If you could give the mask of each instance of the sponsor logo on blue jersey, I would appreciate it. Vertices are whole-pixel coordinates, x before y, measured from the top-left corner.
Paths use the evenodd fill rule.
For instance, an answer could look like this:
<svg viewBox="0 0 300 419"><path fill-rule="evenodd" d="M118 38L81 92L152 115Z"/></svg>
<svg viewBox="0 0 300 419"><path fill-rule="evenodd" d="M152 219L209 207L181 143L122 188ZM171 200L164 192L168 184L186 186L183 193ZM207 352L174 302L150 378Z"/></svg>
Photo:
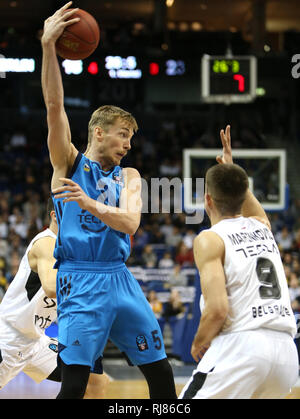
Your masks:
<svg viewBox="0 0 300 419"><path fill-rule="evenodd" d="M139 351L143 351L148 349L148 344L145 336L144 335L140 335L136 337L136 341Z"/></svg>

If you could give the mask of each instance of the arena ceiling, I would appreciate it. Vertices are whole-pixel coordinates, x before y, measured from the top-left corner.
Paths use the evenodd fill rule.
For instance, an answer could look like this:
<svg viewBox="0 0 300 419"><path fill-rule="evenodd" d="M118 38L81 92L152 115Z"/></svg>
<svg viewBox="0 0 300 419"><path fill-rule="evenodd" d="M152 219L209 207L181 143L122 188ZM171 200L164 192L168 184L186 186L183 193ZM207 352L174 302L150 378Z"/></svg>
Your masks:
<svg viewBox="0 0 300 419"><path fill-rule="evenodd" d="M199 21L201 30L216 31L221 31L233 29L242 32L253 18L252 7L253 2L260 3L266 1L266 30L272 32L280 32L290 30L300 31L300 11L299 0L173 0L173 7L167 7L166 20L168 25L177 24L182 21L189 24ZM131 22L152 23L156 19L161 19L161 3L168 0L73 0L74 6L83 8L96 16L98 21L104 25L110 26L125 21ZM42 27L42 21L51 14L57 8L62 6L65 2L60 0L0 0L0 28L13 27L17 29L35 28Z"/></svg>

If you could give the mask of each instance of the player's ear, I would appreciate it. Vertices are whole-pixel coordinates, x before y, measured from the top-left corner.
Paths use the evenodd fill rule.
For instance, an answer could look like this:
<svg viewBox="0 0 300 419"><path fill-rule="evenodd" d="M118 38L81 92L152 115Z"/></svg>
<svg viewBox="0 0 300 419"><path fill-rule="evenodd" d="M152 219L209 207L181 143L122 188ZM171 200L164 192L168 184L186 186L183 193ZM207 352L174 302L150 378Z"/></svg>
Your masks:
<svg viewBox="0 0 300 419"><path fill-rule="evenodd" d="M94 137L97 141L101 141L103 137L103 132L104 132L102 128L98 126L97 125L94 129Z"/></svg>
<svg viewBox="0 0 300 419"><path fill-rule="evenodd" d="M205 207L209 209L213 208L212 207L212 198L210 194L209 193L205 193Z"/></svg>
<svg viewBox="0 0 300 419"><path fill-rule="evenodd" d="M54 220L57 224L57 220L55 211L54 210L50 212L50 216L52 220Z"/></svg>

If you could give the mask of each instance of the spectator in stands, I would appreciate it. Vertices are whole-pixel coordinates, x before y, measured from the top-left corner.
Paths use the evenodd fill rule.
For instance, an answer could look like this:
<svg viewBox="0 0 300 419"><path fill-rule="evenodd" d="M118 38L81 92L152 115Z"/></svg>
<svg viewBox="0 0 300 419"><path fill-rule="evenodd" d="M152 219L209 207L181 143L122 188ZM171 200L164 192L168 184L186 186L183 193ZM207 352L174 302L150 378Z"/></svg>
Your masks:
<svg viewBox="0 0 300 419"><path fill-rule="evenodd" d="M0 259L0 270L4 271L2 272L5 273L7 268L7 263L5 257L1 256Z"/></svg>
<svg viewBox="0 0 300 419"><path fill-rule="evenodd" d="M181 170L180 166L177 161L174 165L174 161L172 161L168 158L165 158L162 162L159 167L159 172L160 176L165 177L166 175L166 177L170 176L171 177L175 177L179 175Z"/></svg>
<svg viewBox="0 0 300 419"><path fill-rule="evenodd" d="M143 227L140 226L137 231L135 235L134 234L134 239L133 246L137 255L141 253L145 246L148 244L149 240L149 236L148 234Z"/></svg>
<svg viewBox="0 0 300 419"><path fill-rule="evenodd" d="M0 210L2 214L9 214L9 199L10 195L9 193L1 192L0 197Z"/></svg>
<svg viewBox="0 0 300 419"><path fill-rule="evenodd" d="M294 256L293 255L292 267L292 271L296 274L299 279L300 277L300 263L298 258L298 254Z"/></svg>
<svg viewBox="0 0 300 419"><path fill-rule="evenodd" d="M153 223L155 224L152 224L151 232L151 236L150 241L152 244L161 244L165 242L165 237L161 230L160 231L159 224L157 223Z"/></svg>
<svg viewBox="0 0 300 419"><path fill-rule="evenodd" d="M18 271L19 266L21 261L21 257L19 256L18 252L14 251L14 253L13 251L9 260L9 264L8 268L7 277L9 283L12 281Z"/></svg>
<svg viewBox="0 0 300 419"><path fill-rule="evenodd" d="M180 264L181 268L183 266L193 266L194 264L193 250L188 248L184 242L182 241L181 241L177 249L175 260L176 263Z"/></svg>
<svg viewBox="0 0 300 419"><path fill-rule="evenodd" d="M165 214L164 217L163 222L160 227L160 230L163 234L166 241L173 233L173 228L172 219L170 214Z"/></svg>
<svg viewBox="0 0 300 419"><path fill-rule="evenodd" d="M26 221L28 225L32 223L33 219L35 220L38 229L42 229L42 208L40 202L40 196L36 191L29 189L26 194L28 198L26 200L22 207L22 210L24 214L25 221Z"/></svg>
<svg viewBox="0 0 300 419"><path fill-rule="evenodd" d="M25 148L27 144L27 139L25 134L20 128L16 129L12 136L10 140L10 146L13 148L17 149L21 148Z"/></svg>
<svg viewBox="0 0 300 419"><path fill-rule="evenodd" d="M294 236L293 249L296 251L300 251L300 228L298 228L295 232Z"/></svg>
<svg viewBox="0 0 300 419"><path fill-rule="evenodd" d="M292 267L292 254L289 252L284 252L282 256L283 262L286 266Z"/></svg>
<svg viewBox="0 0 300 419"><path fill-rule="evenodd" d="M283 226L281 230L275 235L275 238L277 242L279 247L284 250L288 250L292 248L293 242L293 234L289 232L288 228L285 226Z"/></svg>
<svg viewBox="0 0 300 419"><path fill-rule="evenodd" d="M11 259L13 253L15 252L16 253L21 257L24 253L25 249L25 246L23 245L21 237L13 231L12 230L9 234L8 241L9 244L8 249L8 255Z"/></svg>
<svg viewBox="0 0 300 419"><path fill-rule="evenodd" d="M19 207L20 206L14 205L10 214L8 218L9 226L10 227L14 226L14 225L16 221L18 216L22 215L21 211Z"/></svg>
<svg viewBox="0 0 300 419"><path fill-rule="evenodd" d="M183 241L185 245L186 245L188 249L192 249L193 247L193 242L196 236L195 231L194 233L193 229L188 229L184 236L183 237Z"/></svg>
<svg viewBox="0 0 300 419"><path fill-rule="evenodd" d="M166 251L163 255L163 257L159 260L158 264L158 268L173 268L174 266L174 261L170 252L168 251Z"/></svg>
<svg viewBox="0 0 300 419"><path fill-rule="evenodd" d="M145 136L140 136L138 139L138 141L141 147L143 157L147 159L151 159L155 158L156 151L153 141L148 140Z"/></svg>
<svg viewBox="0 0 300 419"><path fill-rule="evenodd" d="M145 247L143 252L142 253L142 263L145 267L150 268L155 268L157 263L157 257L153 250L152 246L149 244L148 243Z"/></svg>
<svg viewBox="0 0 300 419"><path fill-rule="evenodd" d="M0 215L0 238L7 238L9 229L7 228L9 227L8 222L8 213L5 213Z"/></svg>
<svg viewBox="0 0 300 419"><path fill-rule="evenodd" d="M183 287L187 286L187 278L183 271L182 272L181 265L179 264L175 264L173 271L174 272L170 275L169 280L165 285L165 288L172 288L178 286L183 286Z"/></svg>
<svg viewBox="0 0 300 419"><path fill-rule="evenodd" d="M0 259L2 258L6 258L8 254L8 244L7 240L3 239L0 238Z"/></svg>
<svg viewBox="0 0 300 419"><path fill-rule="evenodd" d="M177 226L173 226L173 232L171 235L166 238L165 242L167 246L174 247L174 248L177 247L182 240L182 236L178 227Z"/></svg>
<svg viewBox="0 0 300 419"><path fill-rule="evenodd" d="M290 266L284 264L284 266L283 264L285 275L288 282L292 271L291 270Z"/></svg>
<svg viewBox="0 0 300 419"><path fill-rule="evenodd" d="M17 235L21 237L21 239L26 240L27 238L28 229L28 225L25 221L24 216L21 214L23 213L18 213L13 223L12 221L9 228L17 234Z"/></svg>
<svg viewBox="0 0 300 419"><path fill-rule="evenodd" d="M279 213L272 213L274 214L270 214L270 220L272 228L272 231L274 231L274 235L275 234L283 228L284 224L283 220L280 217Z"/></svg>
<svg viewBox="0 0 300 419"><path fill-rule="evenodd" d="M296 313L300 313L300 296L297 296L291 303L292 310Z"/></svg>
<svg viewBox="0 0 300 419"><path fill-rule="evenodd" d="M298 310L299 306L299 302L297 301L297 297L300 297L300 284L299 280L297 276L293 271L290 275L290 277L288 283L289 287L289 291L291 303L293 310Z"/></svg>
<svg viewBox="0 0 300 419"><path fill-rule="evenodd" d="M9 285L6 277L5 277L3 269L0 269L0 303Z"/></svg>
<svg viewBox="0 0 300 419"><path fill-rule="evenodd" d="M158 298L157 294L155 290L151 290L148 292L147 299L149 302L156 317L156 318L160 318L162 313L163 307L162 303Z"/></svg>
<svg viewBox="0 0 300 419"><path fill-rule="evenodd" d="M170 293L170 295L169 300L165 303L163 312L163 316L167 321L171 317L182 317L185 311L185 307L182 301L179 293L177 289L173 288Z"/></svg>

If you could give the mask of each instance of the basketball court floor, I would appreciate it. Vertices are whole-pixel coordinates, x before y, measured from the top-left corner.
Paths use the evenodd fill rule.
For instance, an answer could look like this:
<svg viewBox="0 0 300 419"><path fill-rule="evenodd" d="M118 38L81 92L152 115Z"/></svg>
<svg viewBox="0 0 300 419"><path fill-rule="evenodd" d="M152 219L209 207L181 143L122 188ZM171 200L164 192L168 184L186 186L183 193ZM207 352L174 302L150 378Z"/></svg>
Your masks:
<svg viewBox="0 0 300 419"><path fill-rule="evenodd" d="M129 367L124 359L114 359L112 360L105 360L103 363L105 372L112 378L107 390L107 399L149 399L147 385L140 371L135 367ZM36 383L24 373L21 373L4 387L0 392L0 399L54 399L59 391L61 383L57 383L46 380L39 384ZM177 361L170 360L174 372L177 394L179 394L184 385L191 375L195 365L186 365ZM287 399L300 399L300 377Z"/></svg>
<svg viewBox="0 0 300 419"><path fill-rule="evenodd" d="M141 373L137 367L129 367L124 359L103 360L104 371L111 377L111 381L108 387L107 394L107 399L145 399L149 398L147 385ZM60 383L56 383L48 380L46 380L39 384L37 384L29 377L25 373L20 373L0 391L0 399L54 399L58 393L60 388ZM178 394L191 375L194 368L194 365L185 365L177 361L171 361L175 379L177 392Z"/></svg>

